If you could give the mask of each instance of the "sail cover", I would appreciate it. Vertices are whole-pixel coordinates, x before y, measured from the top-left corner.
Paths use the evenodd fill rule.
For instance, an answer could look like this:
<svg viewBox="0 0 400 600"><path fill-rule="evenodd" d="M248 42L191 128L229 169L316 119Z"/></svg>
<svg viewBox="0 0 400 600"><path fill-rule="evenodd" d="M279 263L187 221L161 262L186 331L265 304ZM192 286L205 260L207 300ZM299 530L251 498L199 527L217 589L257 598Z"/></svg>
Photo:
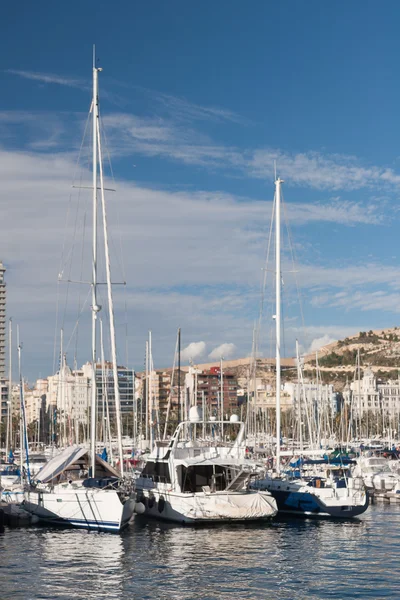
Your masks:
<svg viewBox="0 0 400 600"><path fill-rule="evenodd" d="M51 481L76 462L84 457L88 457L89 449L75 445L66 448L52 459L41 469L36 478L38 482L47 483ZM96 464L100 465L107 473L120 478L120 473L96 454Z"/></svg>

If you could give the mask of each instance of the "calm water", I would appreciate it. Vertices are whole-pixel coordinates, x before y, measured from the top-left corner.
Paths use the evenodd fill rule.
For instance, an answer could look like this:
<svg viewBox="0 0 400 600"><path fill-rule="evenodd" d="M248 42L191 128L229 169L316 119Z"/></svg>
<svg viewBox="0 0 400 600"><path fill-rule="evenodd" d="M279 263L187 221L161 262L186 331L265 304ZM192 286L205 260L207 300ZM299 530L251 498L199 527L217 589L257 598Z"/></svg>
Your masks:
<svg viewBox="0 0 400 600"><path fill-rule="evenodd" d="M7 529L0 537L0 600L61 599L190 599L293 599L400 598L400 506L378 505L372 507L357 521L343 522L291 519L280 520L263 525L243 525L188 528L145 521L137 519L122 535L93 533L70 529L66 530L45 528Z"/></svg>

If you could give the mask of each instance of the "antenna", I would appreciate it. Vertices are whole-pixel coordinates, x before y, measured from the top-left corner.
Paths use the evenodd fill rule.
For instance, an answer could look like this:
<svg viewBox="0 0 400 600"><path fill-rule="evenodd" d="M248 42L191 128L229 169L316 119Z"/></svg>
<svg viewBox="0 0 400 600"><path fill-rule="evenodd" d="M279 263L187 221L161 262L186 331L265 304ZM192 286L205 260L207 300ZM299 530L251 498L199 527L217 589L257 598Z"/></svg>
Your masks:
<svg viewBox="0 0 400 600"><path fill-rule="evenodd" d="M93 44L93 68L95 68L96 60L96 51L95 44Z"/></svg>
<svg viewBox="0 0 400 600"><path fill-rule="evenodd" d="M277 172L276 163L276 159L274 159L274 181L278 180L277 179Z"/></svg>

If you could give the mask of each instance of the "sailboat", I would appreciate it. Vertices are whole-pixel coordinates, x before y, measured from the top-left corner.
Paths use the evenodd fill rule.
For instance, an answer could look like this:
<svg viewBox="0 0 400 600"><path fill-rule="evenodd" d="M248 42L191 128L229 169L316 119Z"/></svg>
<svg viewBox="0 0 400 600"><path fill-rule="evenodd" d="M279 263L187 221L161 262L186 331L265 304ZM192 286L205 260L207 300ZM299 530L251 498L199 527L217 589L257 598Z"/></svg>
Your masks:
<svg viewBox="0 0 400 600"><path fill-rule="evenodd" d="M93 230L92 281L92 370L91 393L91 443L90 450L76 445L68 447L60 454L51 459L37 476L36 481L25 493L24 508L44 522L98 530L119 531L126 526L134 513L135 505L129 483L123 478L122 441L115 332L106 213L100 131L98 83L98 74L102 69L96 66L94 51L93 70L93 96L91 108L93 131ZM97 412L96 383L97 331L98 314L101 309L97 300L97 234L98 190L100 190L100 200L102 216L107 285L108 306L110 321L110 332L115 398L117 430L121 472L116 471L105 461L96 455L96 416Z"/></svg>
<svg viewBox="0 0 400 600"><path fill-rule="evenodd" d="M276 343L276 455L275 474L267 475L253 484L253 489L268 490L276 500L279 512L305 516L317 516L341 518L346 518L358 516L367 510L369 502L368 494L359 478L352 478L350 468L345 468L341 465L326 465L325 472L309 477L292 478L290 474L281 472L281 408L280 404L281 388L281 219L281 186L283 182L278 176L275 182L275 240L276 248L275 257L276 261L275 270L276 286L275 309Z"/></svg>

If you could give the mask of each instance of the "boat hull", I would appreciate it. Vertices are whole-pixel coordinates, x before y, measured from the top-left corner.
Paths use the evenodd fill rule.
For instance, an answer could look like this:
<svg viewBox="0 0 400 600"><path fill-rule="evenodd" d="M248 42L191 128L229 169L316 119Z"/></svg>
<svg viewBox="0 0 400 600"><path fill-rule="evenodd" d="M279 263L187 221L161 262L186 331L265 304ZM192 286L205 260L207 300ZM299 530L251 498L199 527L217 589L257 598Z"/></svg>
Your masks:
<svg viewBox="0 0 400 600"><path fill-rule="evenodd" d="M144 505L145 509L143 515L161 520L185 524L190 524L241 521L258 521L272 519L277 513L276 502L269 493L257 492L253 493L245 492L234 492L198 493L194 494L174 492L167 490L149 489L137 487L137 501Z"/></svg>
<svg viewBox="0 0 400 600"><path fill-rule="evenodd" d="M279 513L295 514L301 516L328 517L346 519L358 516L366 511L369 505L369 495L367 490L344 487L325 487L315 488L303 483L290 480L272 479L257 480L254 485L254 489L264 489L269 491L276 500Z"/></svg>
<svg viewBox="0 0 400 600"><path fill-rule="evenodd" d="M368 492L365 493L365 498L363 503L352 504L350 500L346 503L346 501L341 502L329 503L325 502L316 495L308 492L293 491L271 490L272 495L276 498L279 513L293 514L301 516L326 517L344 519L352 518L361 515L367 510L369 503L369 499Z"/></svg>
<svg viewBox="0 0 400 600"><path fill-rule="evenodd" d="M27 511L37 516L41 522L56 525L66 525L93 530L118 532L127 526L134 512L135 503L132 498L121 499L120 493L114 490L88 489L82 487L75 489L55 489L51 491L34 490L26 492L23 507Z"/></svg>

